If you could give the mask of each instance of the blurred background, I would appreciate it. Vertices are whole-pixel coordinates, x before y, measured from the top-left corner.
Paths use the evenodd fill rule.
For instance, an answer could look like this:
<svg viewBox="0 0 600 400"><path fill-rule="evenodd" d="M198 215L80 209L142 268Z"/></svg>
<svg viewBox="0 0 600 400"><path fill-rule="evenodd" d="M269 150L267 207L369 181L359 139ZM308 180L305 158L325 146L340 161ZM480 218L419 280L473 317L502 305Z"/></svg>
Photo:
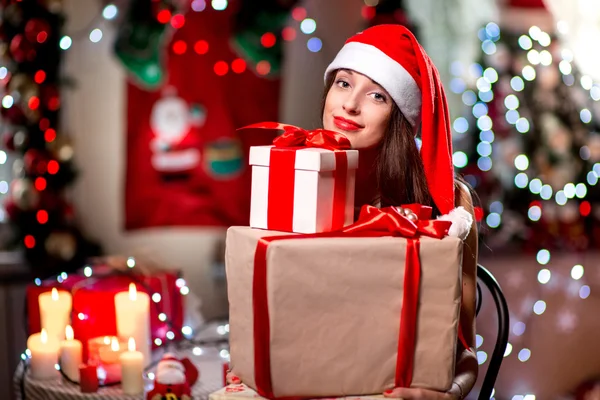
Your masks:
<svg viewBox="0 0 600 400"><path fill-rule="evenodd" d="M95 256L137 257L151 260L166 269L180 269L189 286L188 312L204 322L228 316L223 260L226 227L248 224L250 177L246 156L250 145L270 142L270 134L242 134L235 129L254 122L274 120L310 128L319 126L324 71L348 36L377 23L400 23L411 27L438 67L451 103L455 169L467 179L479 194L480 260L496 276L508 299L511 319L510 343L496 387L496 399L567 399L589 390L587 400L600 399L600 386L594 388L595 379L600 378L600 254L600 189L597 184L600 174L600 2L596 0L45 0L0 0L0 86L1 92L0 209L0 384L9 384L24 343L23 323L25 287L43 279L55 279L81 268ZM488 300L478 320L478 358L483 370L494 343L495 311Z"/></svg>

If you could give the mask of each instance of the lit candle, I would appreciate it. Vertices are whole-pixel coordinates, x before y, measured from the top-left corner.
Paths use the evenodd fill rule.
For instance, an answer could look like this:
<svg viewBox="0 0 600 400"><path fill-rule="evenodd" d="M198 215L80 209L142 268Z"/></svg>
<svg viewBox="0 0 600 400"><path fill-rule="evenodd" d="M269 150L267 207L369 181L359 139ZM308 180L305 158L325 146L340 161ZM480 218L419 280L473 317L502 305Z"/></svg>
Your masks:
<svg viewBox="0 0 600 400"><path fill-rule="evenodd" d="M115 299L115 304L117 324L117 333L120 338L134 338L137 347L144 357L144 366L149 365L151 361L150 322L150 300L148 294L141 292L137 292L135 284L131 282L128 292L121 292L116 294Z"/></svg>
<svg viewBox="0 0 600 400"><path fill-rule="evenodd" d="M99 359L102 364L115 364L119 362L119 358L120 354L124 351L125 347L126 346L122 346L118 339L116 337L112 337L110 345L106 346L107 345L99 347Z"/></svg>
<svg viewBox="0 0 600 400"><path fill-rule="evenodd" d="M75 382L79 382L79 368L82 361L82 345L81 341L74 339L74 333L71 326L67 325L65 334L66 340L62 341L60 345L60 365L62 370L67 377Z"/></svg>
<svg viewBox="0 0 600 400"><path fill-rule="evenodd" d="M121 385L124 394L135 395L143 393L144 388L143 383L144 355L140 352L136 351L134 338L129 338L128 347L128 351L124 352L120 355L121 373Z"/></svg>
<svg viewBox="0 0 600 400"><path fill-rule="evenodd" d="M69 323L72 304L72 297L70 293L66 291L59 291L55 288L52 288L51 292L41 293L38 300L40 310L41 328L47 331L48 336L56 338L63 341L66 327Z"/></svg>
<svg viewBox="0 0 600 400"><path fill-rule="evenodd" d="M27 346L31 354L30 366L32 377L36 379L52 379L58 377L58 372L56 369L56 365L58 360L59 342L56 338L48 335L44 328L40 333L37 333L30 336L27 341Z"/></svg>

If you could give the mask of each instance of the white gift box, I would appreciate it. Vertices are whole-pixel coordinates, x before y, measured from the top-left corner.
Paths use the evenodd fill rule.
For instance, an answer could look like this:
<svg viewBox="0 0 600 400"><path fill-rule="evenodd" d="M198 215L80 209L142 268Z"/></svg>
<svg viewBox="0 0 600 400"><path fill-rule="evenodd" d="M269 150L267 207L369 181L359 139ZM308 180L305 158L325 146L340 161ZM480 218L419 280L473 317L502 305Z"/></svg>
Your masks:
<svg viewBox="0 0 600 400"><path fill-rule="evenodd" d="M286 231L298 233L313 233L328 232L353 223L354 211L355 173L358 166L358 150L335 151L318 148L277 148L277 151L283 151L292 158L293 164L284 164L291 166L272 165L271 158L272 146L252 146L250 150L249 162L252 167L252 176L250 226L255 228ZM275 171L270 168L290 168L294 164L294 171L283 171L293 179L293 194L288 192L286 199L293 199L293 204L269 204L270 194L269 190L291 190L288 180L283 185L275 181L270 182ZM294 212L287 221L270 218L274 211L271 207L286 207ZM336 172L336 158L343 157L340 153L345 153L347 168ZM340 185L345 186L345 196L339 204L334 204L335 191L340 189ZM343 221L343 226L333 226L335 221ZM268 222L276 220L275 224Z"/></svg>

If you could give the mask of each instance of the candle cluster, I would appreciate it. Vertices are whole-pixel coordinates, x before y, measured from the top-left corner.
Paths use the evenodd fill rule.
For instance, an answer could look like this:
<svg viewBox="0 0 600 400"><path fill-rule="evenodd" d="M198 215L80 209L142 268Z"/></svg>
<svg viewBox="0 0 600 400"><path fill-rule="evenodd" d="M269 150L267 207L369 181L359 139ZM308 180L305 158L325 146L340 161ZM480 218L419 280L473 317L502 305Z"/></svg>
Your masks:
<svg viewBox="0 0 600 400"><path fill-rule="evenodd" d="M75 333L69 324L72 310L72 296L70 292L54 288L38 297L40 313L41 332L33 334L28 338L27 345L31 359L30 364L31 376L35 379L55 379L59 377L58 370L62 370L63 375L71 381L79 383L83 392L95 392L98 387L98 366L105 370L110 369L120 375L123 393L134 395L143 393L143 370L151 361L150 314L150 299L147 293L138 292L135 284L131 283L128 291L117 293L114 298L116 316L117 336L105 336L87 340L88 358L87 363L83 363L83 343L75 338Z"/></svg>

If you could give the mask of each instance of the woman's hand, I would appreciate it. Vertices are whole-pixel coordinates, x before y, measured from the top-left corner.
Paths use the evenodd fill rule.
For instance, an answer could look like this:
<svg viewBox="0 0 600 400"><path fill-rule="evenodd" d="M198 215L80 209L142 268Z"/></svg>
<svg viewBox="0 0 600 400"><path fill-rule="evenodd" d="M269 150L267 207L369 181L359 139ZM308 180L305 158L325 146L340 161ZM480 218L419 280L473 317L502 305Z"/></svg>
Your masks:
<svg viewBox="0 0 600 400"><path fill-rule="evenodd" d="M448 392L439 392L425 389L415 388L394 388L393 390L389 390L383 393L384 397L393 398L399 398L405 400L457 400L460 398L455 395Z"/></svg>
<svg viewBox="0 0 600 400"><path fill-rule="evenodd" d="M234 384L241 384L241 382L240 378L235 375L230 371L228 371L226 375L226 381L227 385Z"/></svg>

